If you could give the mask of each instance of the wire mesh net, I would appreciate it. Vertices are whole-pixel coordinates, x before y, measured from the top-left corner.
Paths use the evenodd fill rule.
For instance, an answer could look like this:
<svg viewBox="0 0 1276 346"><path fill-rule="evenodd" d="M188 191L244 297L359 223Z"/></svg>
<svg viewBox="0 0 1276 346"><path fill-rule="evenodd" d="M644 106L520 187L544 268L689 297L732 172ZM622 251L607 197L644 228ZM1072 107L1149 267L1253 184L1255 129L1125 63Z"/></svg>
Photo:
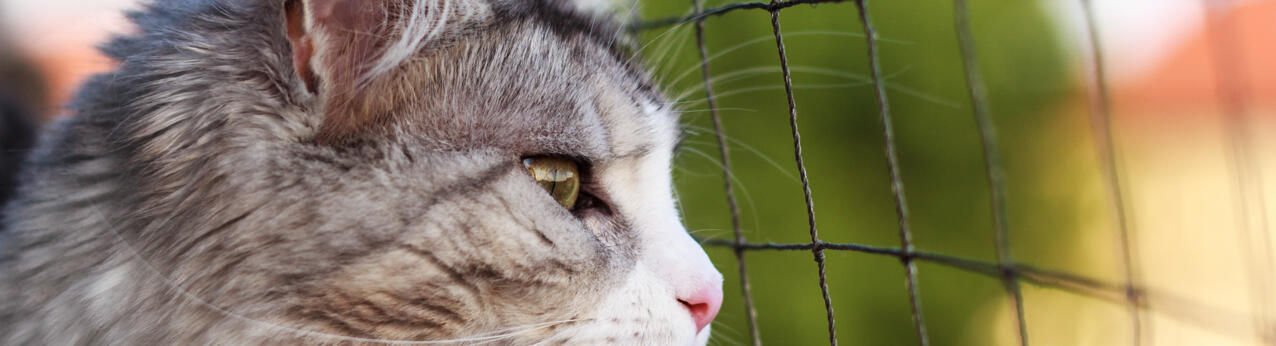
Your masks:
<svg viewBox="0 0 1276 346"><path fill-rule="evenodd" d="M1136 244L1117 147L1114 140L1110 93L1101 40L1091 0L1077 0L1084 11L1089 48L1089 108L1085 113L1090 124L1107 203L1118 242L1120 280L1109 280L1017 262L1011 250L1012 231L1007 219L1007 192L997 126L990 114L988 93L978 61L979 54L966 0L951 0L954 28L961 58L965 85L982 150L984 178L988 185L995 261L978 260L917 249L910 225L910 211L900 163L887 79L883 72L878 36L867 0L801 0L732 3L707 9L700 0L690 0L695 12L688 15L642 21L633 27L640 31L658 30L680 25L693 25L703 91L711 120L731 227L731 239L702 239L703 245L729 249L737 260L737 271L750 344L759 345L763 342L745 257L750 253L765 251L800 251L812 253L827 325L827 341L834 346L839 342L833 299L828 282L826 252L845 251L896 258L902 264L913 326L921 346L931 344L920 292L918 262L929 263L998 279L1014 312L1015 343L1029 345L1023 284L1051 288L1121 304L1133 329L1126 344L1149 344L1145 332L1150 314L1160 314L1198 321L1228 314L1208 304L1147 287L1141 277ZM821 240L799 123L799 102L795 99L793 78L780 17L785 10L796 6L837 3L836 11L855 11L866 47L867 69L877 107L883 149L897 224L899 247L884 247L855 243L838 243ZM800 179L810 242L792 243L750 242L742 231L741 209L735 190L730 141L726 135L715 89L710 52L705 43L706 19L746 11L760 11L768 13L783 90L787 103L787 119L791 134L794 169ZM1258 219L1247 223L1242 233L1256 243L1270 244L1261 192L1262 177L1248 158L1251 139L1244 130L1246 111L1245 98L1234 96L1245 92L1243 80L1236 77L1244 74L1231 59L1237 56L1235 44L1227 40L1229 27L1219 21L1216 11L1210 11L1209 33L1219 71L1220 98L1224 104L1231 154L1230 169L1236 177L1242 211L1257 210L1256 215L1242 215L1243 220ZM1251 273L1261 292L1270 289L1269 258L1260 258ZM1264 312L1248 317L1264 342L1273 343L1270 332L1273 326ZM1220 323L1200 322L1200 326L1224 333L1238 332ZM1258 251L1250 256L1270 257L1270 251ZM1152 294L1165 306L1150 304ZM1259 293L1255 301L1265 301L1266 294Z"/></svg>

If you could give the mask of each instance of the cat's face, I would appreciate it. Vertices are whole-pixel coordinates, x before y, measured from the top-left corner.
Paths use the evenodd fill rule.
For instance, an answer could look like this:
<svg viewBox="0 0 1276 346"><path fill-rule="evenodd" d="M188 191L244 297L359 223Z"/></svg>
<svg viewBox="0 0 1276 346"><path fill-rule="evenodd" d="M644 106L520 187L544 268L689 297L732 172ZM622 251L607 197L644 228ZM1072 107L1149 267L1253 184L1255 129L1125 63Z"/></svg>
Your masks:
<svg viewBox="0 0 1276 346"><path fill-rule="evenodd" d="M589 32L593 29L615 30L575 17L548 3L509 5L456 1L434 3L436 11L447 3L450 23L382 71L362 63L353 74L345 60L373 61L360 56L359 41L377 39L356 29L378 10L363 3L354 14L342 13L359 0L293 1L284 16L289 28L297 79L307 85L301 104L282 119L304 119L280 141L247 143L248 150L226 154L251 170L222 182L221 193L240 201L222 213L240 216L194 244L174 263L177 274L187 270L195 288L236 297L227 309L248 316L250 332L240 333L241 340L294 340L298 335L279 330L303 330L306 342L348 341L334 335L373 340L448 340L524 344L704 344L721 301L721 276L682 227L672 194L669 164L678 135L677 118L643 75L610 46L612 37ZM567 205L530 175L528 166L547 161L575 164L580 188ZM400 41L366 43L366 51L384 54Z"/></svg>

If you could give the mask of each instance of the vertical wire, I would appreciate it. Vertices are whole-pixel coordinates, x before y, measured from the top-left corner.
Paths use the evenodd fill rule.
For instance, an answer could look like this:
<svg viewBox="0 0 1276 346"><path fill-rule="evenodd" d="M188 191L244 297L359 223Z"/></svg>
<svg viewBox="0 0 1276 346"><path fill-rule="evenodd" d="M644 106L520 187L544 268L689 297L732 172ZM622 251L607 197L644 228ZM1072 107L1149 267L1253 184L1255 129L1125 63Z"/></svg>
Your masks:
<svg viewBox="0 0 1276 346"><path fill-rule="evenodd" d="M1270 327L1271 300L1270 293L1272 286L1269 266L1272 262L1264 189L1260 168L1253 166L1253 153L1249 150L1253 143L1246 126L1248 121L1248 108L1246 99L1250 91L1244 76L1247 66L1234 40L1237 32L1228 19L1223 17L1234 3L1230 1L1207 1L1205 5L1207 35L1215 71L1218 99L1222 107L1223 119L1228 145L1229 169L1233 178L1234 195L1238 201L1237 216L1239 221L1238 238L1244 249L1252 283L1250 290L1251 299L1258 308L1252 317L1255 329L1262 342L1271 345L1276 343ZM1258 239L1252 239L1251 233L1257 227ZM1256 241L1260 243L1257 250L1252 243ZM1256 215L1251 215L1250 210L1257 209Z"/></svg>
<svg viewBox="0 0 1276 346"><path fill-rule="evenodd" d="M813 254L818 267L819 275L819 283L822 293L825 306L830 344L834 346L838 345L833 307L827 282L826 267L823 244L819 239L812 196L807 171L805 166L797 117L796 101L794 96L790 69L784 44L779 21L779 9L775 8L779 4L779 0L772 0L770 12L773 31L777 46L785 88L788 105L790 125L793 139L795 158L802 183L806 206Z"/></svg>
<svg viewBox="0 0 1276 346"><path fill-rule="evenodd" d="M742 246L746 241L742 233L739 208L735 194L733 184L734 178L729 153L729 149L713 88L708 54L705 42L702 12L703 6L701 0L692 0L697 16L695 23L696 38L701 64L707 103L713 120L715 133L718 144L724 179L724 190L731 217L731 222L734 235L733 251L737 261L741 288L746 311L746 317L753 346L761 346L760 332L757 323L757 315L752 299L751 290L745 258L745 250Z"/></svg>
<svg viewBox="0 0 1276 346"><path fill-rule="evenodd" d="M1151 329L1150 320L1143 324L1140 308L1151 309L1135 288L1140 286L1140 271L1135 261L1137 254L1134 246L1135 237L1132 231L1134 220L1127 212L1122 180L1120 176L1112 126L1113 121L1110 102L1105 60L1092 2L1091 0L1081 0L1092 55L1094 86L1094 92L1090 119L1098 158L1103 169L1106 180L1105 184L1116 223L1126 284L1125 294L1132 325L1132 344L1136 346L1142 344L1144 329Z"/></svg>
<svg viewBox="0 0 1276 346"><path fill-rule="evenodd" d="M867 0L855 0L859 17L866 39L868 48L867 52L884 136L884 146L894 199L898 218L899 234L904 255L901 259L906 270L906 281L915 328L922 346L930 345L921 307L916 265L913 259L914 248L909 222L909 215L895 142L895 136L889 102L881 71L876 34L868 11Z"/></svg>
<svg viewBox="0 0 1276 346"><path fill-rule="evenodd" d="M977 54L970 26L967 1L963 0L954 0L954 22L966 77L967 88L971 102L974 115L979 129L983 152L987 182L989 186L994 228L994 243L1002 282L1010 296L1011 302L1016 314L1017 329L1020 345L1028 345L1028 340L1024 304L1021 288L1013 270L1014 262L1010 249L1007 226L1006 195L1004 172L995 124L988 111L989 104L984 83L978 65Z"/></svg>

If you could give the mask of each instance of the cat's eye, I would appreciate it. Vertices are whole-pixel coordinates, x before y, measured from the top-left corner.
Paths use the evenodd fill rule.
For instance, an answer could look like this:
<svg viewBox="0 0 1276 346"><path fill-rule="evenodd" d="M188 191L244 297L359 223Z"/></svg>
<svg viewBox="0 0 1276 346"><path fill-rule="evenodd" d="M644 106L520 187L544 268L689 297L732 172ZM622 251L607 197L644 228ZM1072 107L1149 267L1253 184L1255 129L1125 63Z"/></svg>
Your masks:
<svg viewBox="0 0 1276 346"><path fill-rule="evenodd" d="M569 210L573 209L576 205L580 190L580 175L579 166L576 162L569 159L554 157L533 157L522 160L524 164L535 181L543 188L560 204Z"/></svg>

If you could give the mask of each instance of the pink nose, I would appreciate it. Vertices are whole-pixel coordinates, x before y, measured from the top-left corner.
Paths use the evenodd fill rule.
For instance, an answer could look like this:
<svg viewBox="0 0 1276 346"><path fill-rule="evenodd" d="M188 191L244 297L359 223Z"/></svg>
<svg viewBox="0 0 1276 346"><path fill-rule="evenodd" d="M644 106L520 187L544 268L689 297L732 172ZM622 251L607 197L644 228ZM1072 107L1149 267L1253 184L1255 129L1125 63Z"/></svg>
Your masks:
<svg viewBox="0 0 1276 346"><path fill-rule="evenodd" d="M712 322L720 310L723 299L723 294L721 288L721 284L716 284L701 288L692 295L678 299L689 311L696 326L697 334Z"/></svg>

